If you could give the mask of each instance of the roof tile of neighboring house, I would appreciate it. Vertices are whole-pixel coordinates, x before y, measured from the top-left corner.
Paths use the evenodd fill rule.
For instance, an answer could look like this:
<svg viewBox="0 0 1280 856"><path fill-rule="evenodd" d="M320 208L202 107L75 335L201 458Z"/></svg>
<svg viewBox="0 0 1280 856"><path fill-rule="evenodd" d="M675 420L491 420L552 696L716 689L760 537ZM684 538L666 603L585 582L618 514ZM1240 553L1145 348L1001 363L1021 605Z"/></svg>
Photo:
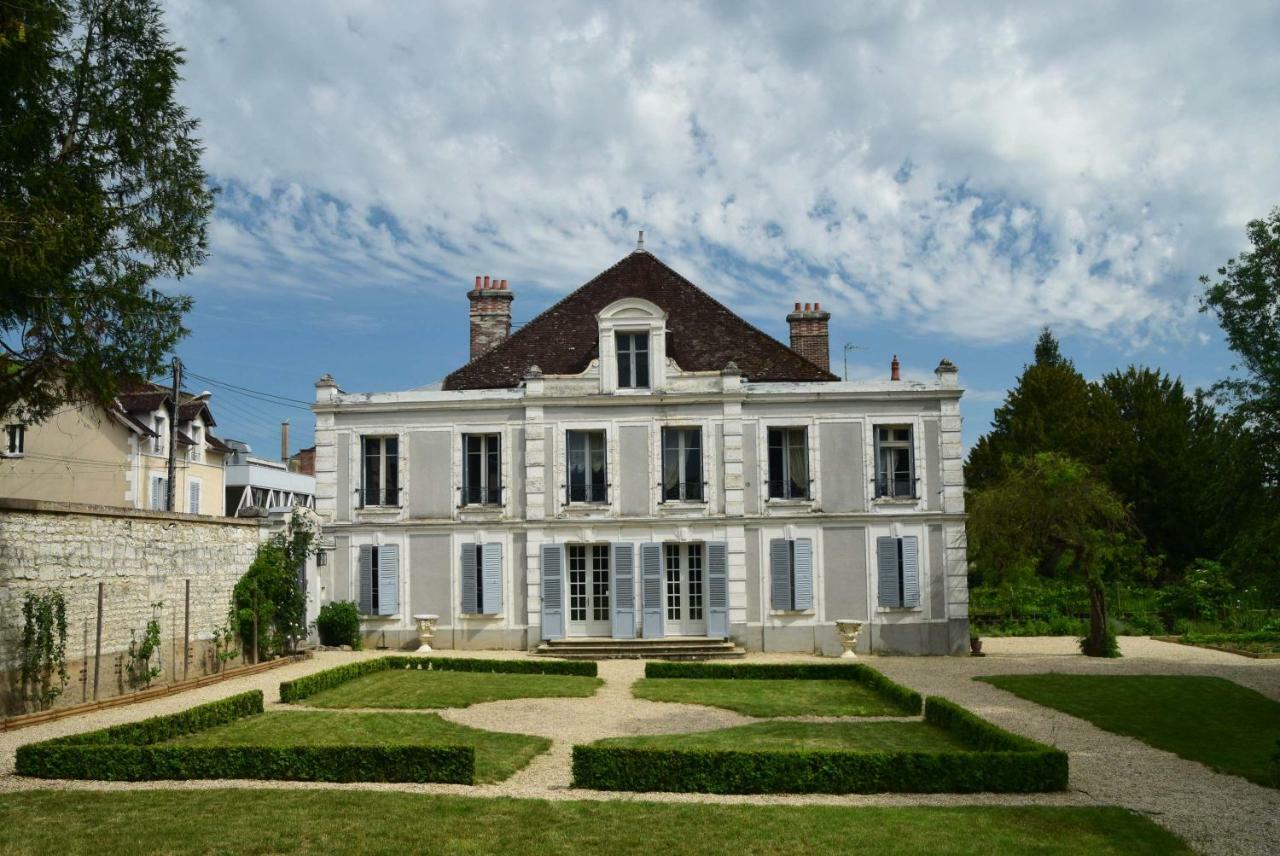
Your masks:
<svg viewBox="0 0 1280 856"><path fill-rule="evenodd" d="M646 251L633 252L534 318L495 348L447 376L441 386L446 390L508 388L517 386L530 368L536 364L545 374L579 374L598 356L598 329L596 315L609 304L626 297L646 298L668 314L666 353L684 371L719 371L732 361L747 379L755 381L832 381L838 378L753 326Z"/></svg>

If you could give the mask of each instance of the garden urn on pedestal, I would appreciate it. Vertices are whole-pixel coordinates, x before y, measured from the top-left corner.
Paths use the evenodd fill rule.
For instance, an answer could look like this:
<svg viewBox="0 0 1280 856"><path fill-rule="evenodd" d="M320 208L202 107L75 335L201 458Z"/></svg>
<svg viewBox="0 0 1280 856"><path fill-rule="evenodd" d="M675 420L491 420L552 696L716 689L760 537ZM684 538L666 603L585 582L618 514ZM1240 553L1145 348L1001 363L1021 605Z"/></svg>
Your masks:
<svg viewBox="0 0 1280 856"><path fill-rule="evenodd" d="M847 659L857 659L854 650L862 625L861 621L846 619L837 619L835 623L841 638L843 652L839 657Z"/></svg>
<svg viewBox="0 0 1280 856"><path fill-rule="evenodd" d="M433 650L430 644L435 634L435 629L439 616L434 614L415 614L413 617L417 624L418 636L420 643L418 651L429 651Z"/></svg>

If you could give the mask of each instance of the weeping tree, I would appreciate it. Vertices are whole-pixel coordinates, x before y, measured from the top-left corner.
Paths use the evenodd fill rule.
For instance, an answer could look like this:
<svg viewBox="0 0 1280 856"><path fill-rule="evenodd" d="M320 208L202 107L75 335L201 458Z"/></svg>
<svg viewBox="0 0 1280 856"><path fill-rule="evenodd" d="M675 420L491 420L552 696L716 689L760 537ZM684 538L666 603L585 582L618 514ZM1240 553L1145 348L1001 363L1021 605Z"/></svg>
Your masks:
<svg viewBox="0 0 1280 856"><path fill-rule="evenodd" d="M974 558L999 581L1009 582L1034 573L1048 563L1060 574L1082 580L1088 593L1090 624L1089 634L1081 642L1082 651L1088 656L1120 656L1108 615L1106 586L1127 575L1150 575L1152 567L1125 503L1083 463L1058 453L1040 453L1018 461L1001 479L970 495L967 531Z"/></svg>

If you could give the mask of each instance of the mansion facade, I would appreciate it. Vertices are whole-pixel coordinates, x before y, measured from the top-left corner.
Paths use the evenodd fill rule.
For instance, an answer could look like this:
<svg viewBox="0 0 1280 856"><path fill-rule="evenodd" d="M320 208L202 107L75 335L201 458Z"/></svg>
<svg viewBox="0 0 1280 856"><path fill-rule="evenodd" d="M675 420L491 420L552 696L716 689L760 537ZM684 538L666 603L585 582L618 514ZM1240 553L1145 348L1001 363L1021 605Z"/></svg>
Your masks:
<svg viewBox="0 0 1280 856"><path fill-rule="evenodd" d="M731 639L747 650L839 653L836 618L863 621L859 651L948 654L968 648L968 603L958 379L955 367L944 359L929 382L899 379L896 361L885 381L846 383L829 372L828 314L817 305L794 305L789 348L752 326L643 249L636 250L511 334L512 293L505 280L478 279L470 297L471 359L436 387L388 393L346 393L327 375L316 383L316 508L326 522L320 600L357 602L367 645L414 645L416 613L439 615L435 647L535 649L542 641L577 637Z"/></svg>

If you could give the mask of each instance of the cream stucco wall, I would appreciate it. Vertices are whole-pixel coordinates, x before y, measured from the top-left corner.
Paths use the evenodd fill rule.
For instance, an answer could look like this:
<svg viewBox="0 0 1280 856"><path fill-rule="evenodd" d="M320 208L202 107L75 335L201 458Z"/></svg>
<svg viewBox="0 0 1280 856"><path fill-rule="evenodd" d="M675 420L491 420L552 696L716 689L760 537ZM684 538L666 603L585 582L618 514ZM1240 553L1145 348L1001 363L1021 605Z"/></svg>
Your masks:
<svg viewBox="0 0 1280 856"><path fill-rule="evenodd" d="M44 422L26 427L24 456L14 458L0 457L0 496L25 499L76 502L114 506L133 505L132 499L125 499L129 489L130 451L131 433L99 408L82 406L65 409Z"/></svg>

